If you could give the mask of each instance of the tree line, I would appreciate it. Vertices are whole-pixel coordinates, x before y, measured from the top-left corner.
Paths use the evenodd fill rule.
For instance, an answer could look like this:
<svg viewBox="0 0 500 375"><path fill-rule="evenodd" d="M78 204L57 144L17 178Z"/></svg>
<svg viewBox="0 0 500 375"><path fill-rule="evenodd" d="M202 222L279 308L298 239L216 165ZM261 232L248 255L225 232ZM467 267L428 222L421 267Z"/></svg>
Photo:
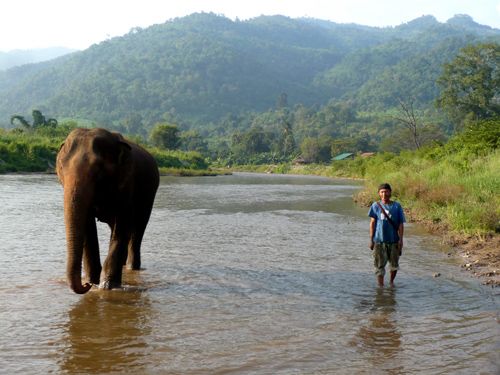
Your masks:
<svg viewBox="0 0 500 375"><path fill-rule="evenodd" d="M157 122L149 133L142 133L144 141L160 149L170 150L193 151L220 165L288 163L300 156L305 163L329 163L333 156L343 153L353 153L383 151L396 152L415 149L431 144L444 143L449 136L472 121L500 117L500 45L495 43L483 43L464 47L451 62L444 65L443 73L436 82L442 89L435 103L438 110L448 114L439 122L430 122L434 118L416 107L413 98L399 100L399 108L391 114L360 114L349 101L333 101L318 109L310 108L300 105L289 107L286 93L281 93L276 100L276 108L260 113L253 113L237 116L227 116L222 122L223 126L211 128L189 128L168 120ZM57 126L57 120L45 117L39 110L32 110L33 123L31 124L20 115L13 115L10 120L14 124L18 123L25 129ZM141 116L132 116L116 129L132 136L143 129Z"/></svg>
<svg viewBox="0 0 500 375"><path fill-rule="evenodd" d="M425 17L394 28L377 28L354 25L343 25L315 20L280 17L260 17L242 22L211 14L195 14L143 29L137 28L122 37L114 38L85 50L49 62L16 68L0 74L0 122L6 126L11 113L27 113L34 108L53 113L56 118L76 118L117 127L123 127L132 134L147 135L156 123L164 121L178 123L182 128L197 129L204 135L204 128L224 132L225 119L244 116L246 125L249 117L276 108L276 99L286 92L288 107L293 111L297 105L318 112L318 108L329 104L349 106L354 112L376 114L399 108L399 98L411 98L416 109L429 109L440 91L436 81L440 74L443 63L448 62L467 44L488 40L499 41L500 31L475 24L472 20L440 23L432 17Z"/></svg>

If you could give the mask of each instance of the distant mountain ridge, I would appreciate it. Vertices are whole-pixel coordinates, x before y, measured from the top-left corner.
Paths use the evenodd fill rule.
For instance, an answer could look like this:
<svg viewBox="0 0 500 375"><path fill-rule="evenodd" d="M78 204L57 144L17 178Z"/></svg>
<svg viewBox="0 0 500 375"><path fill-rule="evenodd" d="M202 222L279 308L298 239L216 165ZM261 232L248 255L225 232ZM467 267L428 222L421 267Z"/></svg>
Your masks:
<svg viewBox="0 0 500 375"><path fill-rule="evenodd" d="M265 111L275 106L278 98L286 93L288 105L303 104L309 106L326 104L331 100L352 102L359 110L380 111L396 106L398 97L416 97L418 107L430 106L437 93L435 83L443 63L451 60L462 46L481 41L500 42L500 30L477 24L469 16L459 15L442 24L431 16L424 16L396 27L380 28L310 19L293 19L282 16L262 16L246 21L235 21L210 13L196 13L143 29L135 28L125 35L111 39L81 51L38 64L16 67L0 73L0 125L7 127L11 114L29 114L34 107L55 118L68 117L87 119L103 124L117 124L132 116L140 116L146 126L167 117L195 124L217 122L231 114Z"/></svg>
<svg viewBox="0 0 500 375"><path fill-rule="evenodd" d="M0 51L0 70L6 70L13 67L22 65L42 62L50 60L76 51L77 50L64 47L51 47L47 48L23 50L19 49L6 52Z"/></svg>

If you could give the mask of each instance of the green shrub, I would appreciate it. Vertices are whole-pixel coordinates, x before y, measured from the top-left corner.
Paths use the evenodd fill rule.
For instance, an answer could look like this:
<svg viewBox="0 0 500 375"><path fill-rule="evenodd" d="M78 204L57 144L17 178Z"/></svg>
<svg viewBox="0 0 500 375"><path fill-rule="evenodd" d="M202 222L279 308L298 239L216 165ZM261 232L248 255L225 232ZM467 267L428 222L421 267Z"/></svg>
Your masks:
<svg viewBox="0 0 500 375"><path fill-rule="evenodd" d="M177 168L199 170L208 168L208 164L200 153L192 151L188 152L164 150L155 148L149 150L157 162L159 167L164 168Z"/></svg>

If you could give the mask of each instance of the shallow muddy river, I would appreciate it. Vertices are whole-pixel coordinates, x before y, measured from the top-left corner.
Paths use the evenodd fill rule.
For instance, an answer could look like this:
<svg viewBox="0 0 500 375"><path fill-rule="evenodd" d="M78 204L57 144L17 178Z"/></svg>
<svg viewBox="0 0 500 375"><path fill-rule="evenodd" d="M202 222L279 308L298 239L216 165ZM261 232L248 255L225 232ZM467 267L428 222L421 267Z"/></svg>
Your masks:
<svg viewBox="0 0 500 375"><path fill-rule="evenodd" d="M143 271L124 273L124 289L105 292L93 289L84 296L74 294L65 284L66 257L61 188L53 176L28 175L0 176L0 373L13 374L107 374L499 374L499 339L498 294L460 270L457 262L439 242L414 225L407 225L404 254L395 287L378 288L373 274L371 252L367 247L368 227L367 209L355 207L350 197L360 187L350 181L308 177L238 174L231 176L195 178L163 178L143 244ZM106 255L109 229L99 222L101 256Z"/></svg>

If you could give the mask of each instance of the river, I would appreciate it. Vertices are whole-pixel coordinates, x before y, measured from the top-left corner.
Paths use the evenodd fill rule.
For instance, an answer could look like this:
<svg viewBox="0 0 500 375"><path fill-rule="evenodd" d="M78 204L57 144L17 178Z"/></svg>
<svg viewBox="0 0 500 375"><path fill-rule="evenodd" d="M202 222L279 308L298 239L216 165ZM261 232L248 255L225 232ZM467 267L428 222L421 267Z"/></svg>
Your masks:
<svg viewBox="0 0 500 375"><path fill-rule="evenodd" d="M457 261L441 243L414 224L406 225L405 247L395 287L377 288L368 243L367 209L354 206L351 197L360 184L350 181L311 177L238 174L231 176L192 178L163 177L143 244L141 272L125 271L123 289L110 291L92 290L84 296L74 294L65 283L65 244L62 191L54 175L2 175L0 184L0 373L14 374L312 374L499 374L499 292L484 286L461 270ZM107 253L109 228L98 222L102 257Z"/></svg>

